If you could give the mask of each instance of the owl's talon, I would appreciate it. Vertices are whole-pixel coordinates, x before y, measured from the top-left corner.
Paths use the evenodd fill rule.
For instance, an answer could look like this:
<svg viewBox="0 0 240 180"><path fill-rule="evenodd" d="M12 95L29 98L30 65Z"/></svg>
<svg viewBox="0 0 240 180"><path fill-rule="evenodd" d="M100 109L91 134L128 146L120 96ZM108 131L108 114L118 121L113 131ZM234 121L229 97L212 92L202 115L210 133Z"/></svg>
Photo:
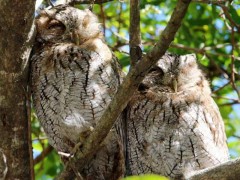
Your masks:
<svg viewBox="0 0 240 180"><path fill-rule="evenodd" d="M74 147L71 152L72 156L74 156L79 148L82 144L82 142L78 142L80 143L77 143Z"/></svg>
<svg viewBox="0 0 240 180"><path fill-rule="evenodd" d="M91 125L88 130L85 131L80 134L79 141L74 147L72 150L71 154L74 156L77 151L78 148L79 150L79 147L83 144L82 141L83 143L86 139L94 129Z"/></svg>

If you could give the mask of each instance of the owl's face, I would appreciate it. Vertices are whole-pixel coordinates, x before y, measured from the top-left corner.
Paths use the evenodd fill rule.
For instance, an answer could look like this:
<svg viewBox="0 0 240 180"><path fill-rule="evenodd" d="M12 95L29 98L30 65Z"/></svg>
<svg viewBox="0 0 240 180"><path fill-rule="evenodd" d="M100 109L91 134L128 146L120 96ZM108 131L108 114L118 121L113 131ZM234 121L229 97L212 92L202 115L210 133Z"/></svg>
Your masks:
<svg viewBox="0 0 240 180"><path fill-rule="evenodd" d="M36 20L37 34L37 40L40 42L66 42L79 43L83 43L89 39L99 35L101 32L97 17L89 10L81 10L65 5L60 5L54 7L50 9L43 10L37 18Z"/></svg>
<svg viewBox="0 0 240 180"><path fill-rule="evenodd" d="M146 88L155 87L156 87L163 90L161 91L176 92L180 90L183 90L182 87L186 88L187 86L191 86L198 81L200 77L202 74L200 70L198 68L196 60L196 56L193 54L189 54L181 56L170 54L168 54L158 61L154 67L152 67L142 82L141 86Z"/></svg>

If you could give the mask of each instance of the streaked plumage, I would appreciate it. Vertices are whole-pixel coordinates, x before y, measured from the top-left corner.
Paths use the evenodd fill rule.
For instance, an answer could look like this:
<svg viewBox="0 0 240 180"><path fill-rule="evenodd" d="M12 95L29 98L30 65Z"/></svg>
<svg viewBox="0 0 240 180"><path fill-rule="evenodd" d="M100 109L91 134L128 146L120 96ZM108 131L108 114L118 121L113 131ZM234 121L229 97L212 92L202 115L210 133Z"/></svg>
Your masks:
<svg viewBox="0 0 240 180"><path fill-rule="evenodd" d="M33 101L36 112L41 124L49 139L50 144L59 152L68 153L72 153L73 149L77 143L83 142L95 126L116 92L120 82L119 65L116 59L104 41L102 33L96 16L88 10L81 10L65 5L61 5L42 11L40 15L36 20L37 34L35 49L32 59L32 81ZM82 176L88 179L102 179L117 178L123 176L123 154L122 145L115 128L113 128L108 137L104 142L100 150L90 164L86 164L86 168L81 172Z"/></svg>

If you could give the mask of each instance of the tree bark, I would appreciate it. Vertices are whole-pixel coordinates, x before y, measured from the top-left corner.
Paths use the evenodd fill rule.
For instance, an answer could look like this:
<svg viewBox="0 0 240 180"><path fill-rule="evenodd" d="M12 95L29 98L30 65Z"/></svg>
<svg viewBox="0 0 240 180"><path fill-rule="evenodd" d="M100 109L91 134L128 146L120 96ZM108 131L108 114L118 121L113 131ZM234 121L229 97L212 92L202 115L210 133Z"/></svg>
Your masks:
<svg viewBox="0 0 240 180"><path fill-rule="evenodd" d="M130 62L132 68L142 57L141 43L141 39L140 20L140 0L130 0L130 27L129 29L130 41Z"/></svg>
<svg viewBox="0 0 240 180"><path fill-rule="evenodd" d="M0 78L0 145L0 179L33 179L33 174L31 171L31 163L32 152L31 145L29 142L30 134L28 118L30 116L27 101L28 103L28 59L31 49L31 33L29 33L32 26L34 15L34 9L35 1L27 0L17 1L19 0L14 0L10 1L0 1Z"/></svg>
<svg viewBox="0 0 240 180"><path fill-rule="evenodd" d="M187 180L235 180L239 179L240 175L240 158L238 158L218 165L213 167L208 168L198 171L194 174L187 178Z"/></svg>

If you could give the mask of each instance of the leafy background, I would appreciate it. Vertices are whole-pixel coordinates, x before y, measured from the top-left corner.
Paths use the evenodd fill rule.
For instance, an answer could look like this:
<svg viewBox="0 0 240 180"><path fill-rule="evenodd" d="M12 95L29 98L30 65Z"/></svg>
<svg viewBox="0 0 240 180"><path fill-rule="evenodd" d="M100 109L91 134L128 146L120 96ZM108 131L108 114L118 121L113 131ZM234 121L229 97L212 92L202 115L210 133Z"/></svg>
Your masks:
<svg viewBox="0 0 240 180"><path fill-rule="evenodd" d="M225 123L229 149L231 158L235 158L239 156L240 152L240 103L239 99L240 73L239 41L240 37L240 6L237 0L224 3L221 5L208 3L192 2L182 25L169 49L170 52L181 54L194 53L198 56L199 63L209 80L213 92L213 96L218 105ZM94 5L93 12L97 14L102 24L107 42L119 59L124 71L127 73L129 68L129 48L128 44L129 38L129 2L115 1L100 5ZM155 43L159 39L159 35L166 25L177 1L141 0L141 25L142 47L143 51L147 52ZM37 180L44 179L48 180L52 179L60 172L63 167L57 154L48 143L46 136L41 128L33 109L31 118L32 122L32 142L33 150L35 175ZM126 178L127 180L156 179L156 176L150 175L139 177ZM36 16L41 8L46 7L46 3L39 0L36 6ZM75 5L81 9L88 8L88 5ZM52 3L59 3L54 1Z"/></svg>

